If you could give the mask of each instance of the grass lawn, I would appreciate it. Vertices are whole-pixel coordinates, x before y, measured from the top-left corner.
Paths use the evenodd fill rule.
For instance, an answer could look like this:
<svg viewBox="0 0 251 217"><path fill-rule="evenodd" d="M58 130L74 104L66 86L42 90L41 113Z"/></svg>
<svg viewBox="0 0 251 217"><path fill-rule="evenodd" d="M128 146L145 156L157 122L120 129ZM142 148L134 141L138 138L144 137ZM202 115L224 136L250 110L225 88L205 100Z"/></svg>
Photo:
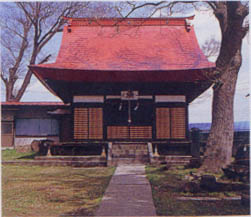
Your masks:
<svg viewBox="0 0 251 217"><path fill-rule="evenodd" d="M114 168L99 167L93 168L52 167L25 166L2 165L2 215L6 216L77 216L79 215L84 216L93 215L101 200L104 192L114 171Z"/></svg>
<svg viewBox="0 0 251 217"><path fill-rule="evenodd" d="M3 161L8 161L25 160L33 160L36 155L36 153L34 152L28 152L22 153L18 152L14 149L9 149L5 150L0 151L2 152L1 159Z"/></svg>
<svg viewBox="0 0 251 217"><path fill-rule="evenodd" d="M206 215L246 215L250 214L250 209L241 205L240 200L232 201L221 200L219 201L180 201L175 198L186 195L187 196L208 196L215 197L230 196L234 196L237 194L233 192L215 193L216 192L208 193L200 193L194 194L190 193L186 194L181 191L181 188L186 181L184 177L189 174L190 171L195 171L195 169L188 169L184 170L183 167L178 167L171 169L167 170L163 170L163 166L157 167L152 166L148 166L146 169L147 176L152 186L153 198L156 209L158 215L173 216L184 216L191 215L189 216Z"/></svg>

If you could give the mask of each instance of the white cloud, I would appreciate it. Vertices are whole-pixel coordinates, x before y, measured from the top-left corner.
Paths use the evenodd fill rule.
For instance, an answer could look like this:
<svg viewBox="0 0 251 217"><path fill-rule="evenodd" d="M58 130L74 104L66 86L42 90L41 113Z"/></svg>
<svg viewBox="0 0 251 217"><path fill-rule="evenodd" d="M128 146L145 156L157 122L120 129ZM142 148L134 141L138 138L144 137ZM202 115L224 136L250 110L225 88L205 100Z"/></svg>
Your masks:
<svg viewBox="0 0 251 217"><path fill-rule="evenodd" d="M189 105L189 122L192 123L200 123L211 122L212 101L212 90L210 87L210 89L206 91L202 94Z"/></svg>
<svg viewBox="0 0 251 217"><path fill-rule="evenodd" d="M214 38L219 41L221 40L221 34L219 24L212 11L211 10L207 10L205 11L195 11L195 17L193 22L196 35L200 46L204 44L206 40L208 40L212 38Z"/></svg>
<svg viewBox="0 0 251 217"><path fill-rule="evenodd" d="M45 92L47 93L48 91L41 83L38 79L34 78L33 77L32 82L29 86L28 85L27 92L41 92L41 93Z"/></svg>

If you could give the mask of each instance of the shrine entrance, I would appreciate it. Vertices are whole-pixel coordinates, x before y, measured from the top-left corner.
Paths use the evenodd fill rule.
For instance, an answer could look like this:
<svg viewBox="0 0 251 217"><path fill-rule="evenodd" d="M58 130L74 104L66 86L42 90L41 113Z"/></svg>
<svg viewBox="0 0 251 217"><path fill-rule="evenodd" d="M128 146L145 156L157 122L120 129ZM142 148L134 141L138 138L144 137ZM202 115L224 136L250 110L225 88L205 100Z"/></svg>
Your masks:
<svg viewBox="0 0 251 217"><path fill-rule="evenodd" d="M120 96L107 96L104 109L104 115L105 119L104 122L106 129L107 139L130 139L134 140L137 139L152 139L153 131L152 127L154 119L154 109L152 96L139 96L137 91L122 91Z"/></svg>

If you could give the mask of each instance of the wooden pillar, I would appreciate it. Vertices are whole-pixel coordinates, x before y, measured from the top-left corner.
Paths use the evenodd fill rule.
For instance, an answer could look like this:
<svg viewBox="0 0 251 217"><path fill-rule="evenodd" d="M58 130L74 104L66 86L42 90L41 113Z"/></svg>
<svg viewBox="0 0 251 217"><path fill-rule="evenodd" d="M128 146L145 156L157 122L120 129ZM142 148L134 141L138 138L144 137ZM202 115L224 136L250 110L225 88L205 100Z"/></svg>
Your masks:
<svg viewBox="0 0 251 217"><path fill-rule="evenodd" d="M157 143L154 147L154 157L159 157L157 145Z"/></svg>
<svg viewBox="0 0 251 217"><path fill-rule="evenodd" d="M50 148L50 144L48 147L47 155L48 157L52 156Z"/></svg>
<svg viewBox="0 0 251 217"><path fill-rule="evenodd" d="M101 155L102 157L106 157L105 146L103 143L102 147L102 151Z"/></svg>

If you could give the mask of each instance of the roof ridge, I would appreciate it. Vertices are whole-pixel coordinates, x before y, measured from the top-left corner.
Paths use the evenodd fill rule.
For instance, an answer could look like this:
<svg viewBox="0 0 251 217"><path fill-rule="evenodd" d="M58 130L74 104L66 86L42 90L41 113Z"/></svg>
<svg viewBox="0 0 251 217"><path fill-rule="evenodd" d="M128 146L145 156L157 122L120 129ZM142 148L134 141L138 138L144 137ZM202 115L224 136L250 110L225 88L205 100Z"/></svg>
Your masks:
<svg viewBox="0 0 251 217"><path fill-rule="evenodd" d="M78 18L64 17L64 19L68 21L68 26L145 26L149 25L154 26L166 25L171 26L184 26L188 25L187 21L193 20L195 15L191 16L185 17L175 17L155 18Z"/></svg>

